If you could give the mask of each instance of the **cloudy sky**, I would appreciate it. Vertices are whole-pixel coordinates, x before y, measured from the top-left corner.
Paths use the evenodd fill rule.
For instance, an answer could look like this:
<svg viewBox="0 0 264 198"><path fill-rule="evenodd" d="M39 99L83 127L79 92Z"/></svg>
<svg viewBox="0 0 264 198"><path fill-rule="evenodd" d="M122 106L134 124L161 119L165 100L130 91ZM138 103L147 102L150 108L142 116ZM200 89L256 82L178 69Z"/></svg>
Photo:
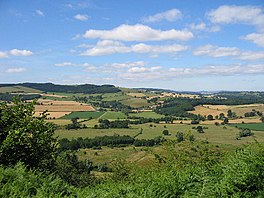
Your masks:
<svg viewBox="0 0 264 198"><path fill-rule="evenodd" d="M83 83L102 84L112 84L125 87L144 87L167 88L177 90L264 90L264 0L258 0L160 0L83 0L65 1L43 0L25 0L21 1L9 0L2 0L0 6L0 83L35 82L50 82L64 84L79 84Z"/></svg>

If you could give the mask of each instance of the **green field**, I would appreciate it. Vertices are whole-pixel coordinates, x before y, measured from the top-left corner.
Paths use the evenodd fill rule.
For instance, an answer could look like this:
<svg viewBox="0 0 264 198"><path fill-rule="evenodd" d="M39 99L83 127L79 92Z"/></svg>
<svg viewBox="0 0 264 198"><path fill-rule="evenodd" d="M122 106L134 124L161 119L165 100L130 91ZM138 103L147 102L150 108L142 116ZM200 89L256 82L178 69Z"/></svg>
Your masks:
<svg viewBox="0 0 264 198"><path fill-rule="evenodd" d="M116 93L107 93L102 95L103 98L102 101L118 101L125 100L131 98L131 97L127 95L122 92L118 92Z"/></svg>
<svg viewBox="0 0 264 198"><path fill-rule="evenodd" d="M130 113L129 116L143 117L148 118L161 118L166 116L159 114L158 114L154 112L149 111L151 112L147 112L135 113Z"/></svg>
<svg viewBox="0 0 264 198"><path fill-rule="evenodd" d="M7 87L0 87L0 93L43 93L39 90L35 89L22 86L9 86Z"/></svg>
<svg viewBox="0 0 264 198"><path fill-rule="evenodd" d="M230 124L230 126L241 128L242 128L246 129L245 128L257 131L264 131L264 123L249 123L245 124Z"/></svg>
<svg viewBox="0 0 264 198"><path fill-rule="evenodd" d="M128 135L133 136L137 134L142 130L142 134L139 135L135 138L142 139L152 139L158 136L162 136L168 139L175 139L176 133L178 132L182 132L186 135L193 134L197 140L207 140L211 143L233 145L241 145L246 144L250 142L255 142L255 140L260 142L264 142L264 133L260 131L254 132L254 136L249 137L245 137L240 140L237 140L236 137L240 130L234 127L227 126L201 125L204 127L208 127L208 129L204 129L204 133L199 133L194 129L191 128L195 125L183 124L159 124L147 123L149 124L133 125L128 129L95 129L91 128L75 130L57 130L55 135L61 138L67 138L88 137L92 138L96 136L112 135L116 134L123 135ZM171 135L165 136L161 133L166 129L167 129ZM88 124L88 127L93 127L93 124Z"/></svg>
<svg viewBox="0 0 264 198"><path fill-rule="evenodd" d="M146 101L148 100L137 98L130 98L132 99L122 100L121 102L122 104L133 107L133 108L137 108L141 107L148 106L151 104Z"/></svg>
<svg viewBox="0 0 264 198"><path fill-rule="evenodd" d="M68 115L62 117L59 119L70 119L78 117L78 118L83 119L87 119L92 118L94 119L99 117L105 113L103 112L91 112L85 111L87 112L73 112Z"/></svg>
<svg viewBox="0 0 264 198"><path fill-rule="evenodd" d="M134 136L139 133L139 129L99 129L87 128L87 129L69 130L65 129L57 130L55 132L55 136L57 136L60 138L67 138L69 139L81 137L86 138L93 138L97 136L104 136L106 135L111 136L117 134L122 136L123 135L128 135L133 137Z"/></svg>
<svg viewBox="0 0 264 198"><path fill-rule="evenodd" d="M125 119L126 117L127 116L123 113L121 112L117 112L107 111L109 112L105 112L102 116L101 114L100 119L111 119L109 120L114 119Z"/></svg>

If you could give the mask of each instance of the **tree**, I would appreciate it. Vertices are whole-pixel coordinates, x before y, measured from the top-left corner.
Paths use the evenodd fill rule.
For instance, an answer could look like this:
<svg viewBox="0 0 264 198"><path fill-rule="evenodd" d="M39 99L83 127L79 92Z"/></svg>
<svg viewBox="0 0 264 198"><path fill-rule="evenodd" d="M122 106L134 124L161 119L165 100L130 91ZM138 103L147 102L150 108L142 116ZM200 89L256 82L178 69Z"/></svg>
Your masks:
<svg viewBox="0 0 264 198"><path fill-rule="evenodd" d="M53 137L55 129L55 126L51 123L45 121L46 116L45 113L38 117L34 117L34 106L35 102L28 103L15 98L12 105L7 105L7 103L0 103L0 164L7 165L14 165L20 161L24 163L27 167L32 168L49 168L53 167L55 151L56 151L57 142L56 138Z"/></svg>
<svg viewBox="0 0 264 198"><path fill-rule="evenodd" d="M163 130L163 135L169 135L169 131L167 130Z"/></svg>
<svg viewBox="0 0 264 198"><path fill-rule="evenodd" d="M264 122L264 117L263 115L260 119L263 124Z"/></svg>
<svg viewBox="0 0 264 198"><path fill-rule="evenodd" d="M177 142L181 142L184 141L184 134L181 132L177 132L176 137Z"/></svg>
<svg viewBox="0 0 264 198"><path fill-rule="evenodd" d="M207 118L209 120L214 120L213 116L212 115L208 115Z"/></svg>
<svg viewBox="0 0 264 198"><path fill-rule="evenodd" d="M219 115L219 119L221 119L221 120L225 118L225 117L224 113L220 113Z"/></svg>
<svg viewBox="0 0 264 198"><path fill-rule="evenodd" d="M196 130L198 131L196 132L203 133L204 133L203 127L201 126L197 126Z"/></svg>

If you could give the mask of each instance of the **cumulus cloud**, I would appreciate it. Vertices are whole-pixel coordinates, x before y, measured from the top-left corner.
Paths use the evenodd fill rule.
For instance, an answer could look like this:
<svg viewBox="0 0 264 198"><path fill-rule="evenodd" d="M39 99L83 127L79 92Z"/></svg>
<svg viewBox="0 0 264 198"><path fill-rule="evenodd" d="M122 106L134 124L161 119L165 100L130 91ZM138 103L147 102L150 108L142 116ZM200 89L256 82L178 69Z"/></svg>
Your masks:
<svg viewBox="0 0 264 198"><path fill-rule="evenodd" d="M19 73L24 72L27 70L24 68L21 67L17 68L9 68L5 71L8 73Z"/></svg>
<svg viewBox="0 0 264 198"><path fill-rule="evenodd" d="M264 74L264 64L257 64L237 65L215 65L199 67L180 67L182 68L176 67L171 68L161 67L149 67L151 68L143 67L138 67L130 68L125 72L120 74L119 77L126 80L141 81L150 81L158 79L161 80L169 80L175 78L188 78L200 76L228 76L241 75L260 74Z"/></svg>
<svg viewBox="0 0 264 198"><path fill-rule="evenodd" d="M33 52L32 52L28 50L23 50L13 49L9 51L10 54L16 56L29 56L33 55Z"/></svg>
<svg viewBox="0 0 264 198"><path fill-rule="evenodd" d="M41 16L45 16L43 12L41 10L37 10L35 11L37 15Z"/></svg>
<svg viewBox="0 0 264 198"><path fill-rule="evenodd" d="M235 47L221 47L210 45L207 45L199 47L193 51L193 54L197 56L204 55L212 57L224 57L228 56L232 57L236 59L245 60L253 60L264 59L264 51L243 51Z"/></svg>
<svg viewBox="0 0 264 198"><path fill-rule="evenodd" d="M9 55L5 52L1 52L0 50L0 58L7 58L8 56Z"/></svg>
<svg viewBox="0 0 264 198"><path fill-rule="evenodd" d="M62 62L64 63L59 63L55 64L55 66L60 67L70 66L74 66L74 64L70 62Z"/></svg>
<svg viewBox="0 0 264 198"><path fill-rule="evenodd" d="M138 67L143 67L147 64L143 61L135 61L137 62L133 62L119 63L113 63L109 65L112 67L121 69L122 68Z"/></svg>
<svg viewBox="0 0 264 198"><path fill-rule="evenodd" d="M55 66L60 67L77 67L75 66L80 67L84 67L86 71L87 70L92 71L92 70L96 70L98 68L96 67L92 64L88 63L79 63L65 62L61 62L63 63L58 63L54 64Z"/></svg>
<svg viewBox="0 0 264 198"><path fill-rule="evenodd" d="M87 30L83 36L85 37L83 38L97 38L107 40L133 41L152 41L173 40L177 40L186 41L191 39L194 37L192 33L193 32L191 32L187 30L180 30L172 29L163 31L161 30L154 29L148 26L140 24L133 25L129 25L123 24L111 30Z"/></svg>
<svg viewBox="0 0 264 198"><path fill-rule="evenodd" d="M158 13L154 15L143 18L142 21L147 23L152 22L156 22L164 20L171 21L175 21L181 18L182 18L182 12L177 9L170 9L172 10L168 10L164 12Z"/></svg>
<svg viewBox="0 0 264 198"><path fill-rule="evenodd" d="M221 6L216 9L209 12L208 15L209 20L213 23L222 24L237 23L241 23L253 25L260 29L260 30L264 30L264 16L263 11L260 7L252 6L232 6L224 5L222 6Z"/></svg>
<svg viewBox="0 0 264 198"><path fill-rule="evenodd" d="M190 29L198 31L214 32L216 32L220 30L220 27L215 25L210 27L209 27L203 22L199 22L201 23L193 23L188 25Z"/></svg>
<svg viewBox="0 0 264 198"><path fill-rule="evenodd" d="M88 15L78 14L73 17L76 19L82 21L87 21L90 17Z"/></svg>
<svg viewBox="0 0 264 198"><path fill-rule="evenodd" d="M219 47L211 45L205 45L200 47L195 50L194 50L193 54L197 56L201 55L205 55L213 57L233 56L235 56L239 55L240 51L238 48L234 47Z"/></svg>
<svg viewBox="0 0 264 198"><path fill-rule="evenodd" d="M242 39L254 42L255 44L260 46L263 47L264 47L264 34L252 33L253 34L249 34L244 37L242 37Z"/></svg>
<svg viewBox="0 0 264 198"><path fill-rule="evenodd" d="M86 56L97 56L108 55L116 53L150 53L154 54L163 53L171 53L175 54L188 49L188 47L183 45L176 44L166 45L149 45L142 43L137 44L128 46L118 41L106 40L102 40L104 41L98 41L96 45L95 46L91 48L86 50L85 52L81 53L81 55Z"/></svg>

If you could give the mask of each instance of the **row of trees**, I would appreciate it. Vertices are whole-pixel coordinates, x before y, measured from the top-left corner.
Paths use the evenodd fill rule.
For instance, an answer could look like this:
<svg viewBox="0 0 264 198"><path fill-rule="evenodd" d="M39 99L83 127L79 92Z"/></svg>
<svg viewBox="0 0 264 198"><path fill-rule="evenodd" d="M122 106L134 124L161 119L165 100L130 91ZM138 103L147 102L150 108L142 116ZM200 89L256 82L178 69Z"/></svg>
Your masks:
<svg viewBox="0 0 264 198"><path fill-rule="evenodd" d="M100 149L102 145L103 146L116 147L120 147L129 145L140 146L153 146L165 141L164 138L160 137L160 136L153 139L136 139L130 136L126 135L122 136L116 135L112 136L100 136L93 138L84 138L86 139L80 138L70 140L66 138L59 140L60 150L77 150L81 148L91 148Z"/></svg>

